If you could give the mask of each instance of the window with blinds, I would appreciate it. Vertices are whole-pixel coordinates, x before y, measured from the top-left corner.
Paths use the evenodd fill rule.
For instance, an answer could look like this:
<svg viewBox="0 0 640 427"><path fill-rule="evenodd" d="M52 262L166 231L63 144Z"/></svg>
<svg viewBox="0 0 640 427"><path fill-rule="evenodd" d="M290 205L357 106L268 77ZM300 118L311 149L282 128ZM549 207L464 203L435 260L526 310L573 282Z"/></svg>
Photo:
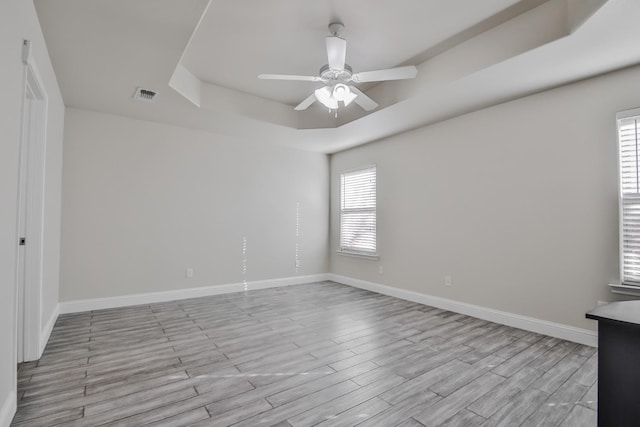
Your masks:
<svg viewBox="0 0 640 427"><path fill-rule="evenodd" d="M376 165L362 169L342 173L340 179L340 192L341 196L340 211L340 252L371 256L376 256Z"/></svg>
<svg viewBox="0 0 640 427"><path fill-rule="evenodd" d="M640 176L639 172L640 164L640 109L618 114L617 118L619 146L620 220L621 275L623 284L640 286Z"/></svg>

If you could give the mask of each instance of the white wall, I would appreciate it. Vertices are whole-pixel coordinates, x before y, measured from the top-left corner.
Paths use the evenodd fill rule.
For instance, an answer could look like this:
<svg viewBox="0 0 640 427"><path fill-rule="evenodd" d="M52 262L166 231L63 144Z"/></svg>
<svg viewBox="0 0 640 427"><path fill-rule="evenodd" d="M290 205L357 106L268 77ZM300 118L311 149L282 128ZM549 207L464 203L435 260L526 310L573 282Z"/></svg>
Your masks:
<svg viewBox="0 0 640 427"><path fill-rule="evenodd" d="M190 288L323 273L328 270L327 252L328 232L329 171L327 155L275 147L261 142L250 143L223 136L161 124L69 108L66 115L64 152L61 284L61 301L68 301ZM300 270L295 271L296 205L300 211ZM243 275L243 237L247 238L247 273ZM186 267L194 268L194 277L189 279L184 276Z"/></svg>
<svg viewBox="0 0 640 427"><path fill-rule="evenodd" d="M22 108L23 66L21 60L22 39L32 40L34 62L39 70L49 98L48 113L45 198L45 211L42 318L43 326L50 320L58 301L61 165L64 106L32 2L21 0L3 0L0 4L0 111L1 142L0 147L0 253L0 337L3 349L0 353L0 426L11 420L15 399L16 384L15 347L16 318L15 305L15 269L17 242L16 226L17 206L18 170Z"/></svg>
<svg viewBox="0 0 640 427"><path fill-rule="evenodd" d="M640 106L640 68L636 67L524 98L333 155L331 159L331 272L337 274L494 309L582 328L596 329L596 322L584 319L584 314L600 300L613 301L607 285L618 281L617 166L615 112ZM339 243L339 171L373 163L378 165L378 230L379 262L336 255ZM444 287L444 275L452 275L453 287ZM378 274L378 263L384 266L384 275Z"/></svg>

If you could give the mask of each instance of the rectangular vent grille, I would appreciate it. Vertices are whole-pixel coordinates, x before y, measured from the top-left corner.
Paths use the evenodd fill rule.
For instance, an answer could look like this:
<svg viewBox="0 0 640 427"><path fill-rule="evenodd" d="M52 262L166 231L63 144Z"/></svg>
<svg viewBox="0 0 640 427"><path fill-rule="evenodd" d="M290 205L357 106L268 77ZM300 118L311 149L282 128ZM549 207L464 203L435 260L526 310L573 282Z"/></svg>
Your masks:
<svg viewBox="0 0 640 427"><path fill-rule="evenodd" d="M138 87L133 97L135 99L149 102L154 100L156 96L156 92L146 89L139 87Z"/></svg>

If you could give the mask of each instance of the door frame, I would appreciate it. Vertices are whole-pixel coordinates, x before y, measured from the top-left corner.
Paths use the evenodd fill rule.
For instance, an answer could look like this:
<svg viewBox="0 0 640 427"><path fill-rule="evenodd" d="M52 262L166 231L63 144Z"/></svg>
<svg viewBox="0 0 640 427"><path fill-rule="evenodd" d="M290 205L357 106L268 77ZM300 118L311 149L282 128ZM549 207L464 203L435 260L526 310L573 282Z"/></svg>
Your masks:
<svg viewBox="0 0 640 427"><path fill-rule="evenodd" d="M31 42L24 39L22 49L22 59L24 71L22 94L22 129L20 155L18 193L18 219L16 244L19 251L24 251L16 257L16 350L19 342L22 343L22 359L17 362L36 360L41 356L44 346L41 342L42 328L42 286L43 272L45 171L47 115L48 97L36 65L31 54ZM20 240L23 236L27 239L23 249L20 248ZM21 266L20 259L24 255L23 272L18 270ZM28 95L33 97L30 107L27 99ZM25 236L19 235L24 228ZM19 296L21 291L23 296L21 302ZM23 339L17 338L20 333ZM16 357L20 354L18 350Z"/></svg>

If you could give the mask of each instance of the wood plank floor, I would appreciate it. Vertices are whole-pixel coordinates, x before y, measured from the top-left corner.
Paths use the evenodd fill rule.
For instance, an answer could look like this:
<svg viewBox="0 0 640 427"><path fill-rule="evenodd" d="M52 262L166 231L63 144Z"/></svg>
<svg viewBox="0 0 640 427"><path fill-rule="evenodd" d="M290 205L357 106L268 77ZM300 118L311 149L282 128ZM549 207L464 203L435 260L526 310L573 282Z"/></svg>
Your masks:
<svg viewBox="0 0 640 427"><path fill-rule="evenodd" d="M19 398L14 426L146 426L383 426L596 426L597 349L330 282L324 282L141 306L65 315L59 317L42 359L18 366Z"/></svg>

